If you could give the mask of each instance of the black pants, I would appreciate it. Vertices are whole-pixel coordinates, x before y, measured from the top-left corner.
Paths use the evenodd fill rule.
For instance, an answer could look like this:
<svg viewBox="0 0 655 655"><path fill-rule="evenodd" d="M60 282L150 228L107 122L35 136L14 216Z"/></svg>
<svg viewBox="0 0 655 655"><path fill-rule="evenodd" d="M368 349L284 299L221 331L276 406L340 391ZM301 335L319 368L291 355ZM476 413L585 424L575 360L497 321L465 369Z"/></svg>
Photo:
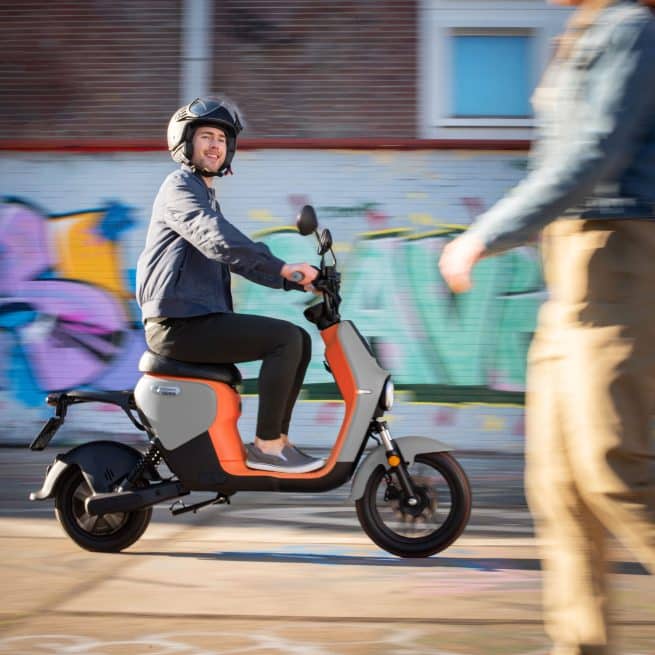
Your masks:
<svg viewBox="0 0 655 655"><path fill-rule="evenodd" d="M184 318L160 318L147 320L145 334L148 347L155 353L178 360L199 363L235 363L263 360L259 376L259 401L257 423L257 437L267 440L276 439L282 434L288 434L293 407L300 391L311 355L311 338L305 330L289 322L261 316L227 313L217 313L203 316Z"/></svg>

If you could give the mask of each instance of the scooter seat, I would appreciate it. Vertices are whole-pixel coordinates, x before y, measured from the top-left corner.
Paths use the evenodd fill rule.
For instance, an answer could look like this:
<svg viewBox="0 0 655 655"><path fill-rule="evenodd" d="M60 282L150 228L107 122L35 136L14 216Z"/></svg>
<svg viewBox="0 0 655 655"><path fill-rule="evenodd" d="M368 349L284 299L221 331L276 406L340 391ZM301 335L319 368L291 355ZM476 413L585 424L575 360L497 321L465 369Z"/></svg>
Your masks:
<svg viewBox="0 0 655 655"><path fill-rule="evenodd" d="M140 359L138 366L139 372L157 375L191 378L198 378L222 382L234 386L238 385L242 380L241 374L234 364L192 363L161 356L148 350L144 352Z"/></svg>

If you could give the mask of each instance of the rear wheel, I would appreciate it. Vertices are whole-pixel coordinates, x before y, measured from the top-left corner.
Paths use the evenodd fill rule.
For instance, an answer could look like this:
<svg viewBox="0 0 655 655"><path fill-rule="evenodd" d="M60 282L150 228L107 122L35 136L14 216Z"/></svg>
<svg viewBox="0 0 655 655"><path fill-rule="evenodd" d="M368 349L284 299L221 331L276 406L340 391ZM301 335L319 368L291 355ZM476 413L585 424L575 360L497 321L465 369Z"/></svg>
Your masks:
<svg viewBox="0 0 655 655"><path fill-rule="evenodd" d="M94 493L79 469L75 467L73 472L59 483L55 496L55 515L69 537L83 549L98 552L118 552L130 546L139 539L149 524L152 514L151 508L128 512L114 513L94 516L86 512L85 500Z"/></svg>
<svg viewBox="0 0 655 655"><path fill-rule="evenodd" d="M415 460L407 469L416 493L417 504L410 505L394 473L381 466L374 470L367 482L363 496L356 503L357 515L364 531L377 545L391 553L403 557L426 557L448 548L461 534L469 521L471 506L471 491L465 472L453 457L446 453L425 453L416 456Z"/></svg>

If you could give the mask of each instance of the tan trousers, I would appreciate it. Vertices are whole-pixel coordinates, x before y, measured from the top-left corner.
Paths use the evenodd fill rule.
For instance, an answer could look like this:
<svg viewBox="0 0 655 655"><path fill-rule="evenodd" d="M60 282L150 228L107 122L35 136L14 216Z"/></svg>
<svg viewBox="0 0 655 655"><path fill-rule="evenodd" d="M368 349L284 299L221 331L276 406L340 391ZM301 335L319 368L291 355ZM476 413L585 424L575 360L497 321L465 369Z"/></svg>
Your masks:
<svg viewBox="0 0 655 655"><path fill-rule="evenodd" d="M538 328L528 358L527 403L526 492L542 548L545 626L555 645L553 655L605 655L612 652L610 645L606 564L606 531L615 534L653 574L655 570L655 455L651 422L655 412L655 222L560 219L545 229L543 242L544 270L550 298L540 311Z"/></svg>

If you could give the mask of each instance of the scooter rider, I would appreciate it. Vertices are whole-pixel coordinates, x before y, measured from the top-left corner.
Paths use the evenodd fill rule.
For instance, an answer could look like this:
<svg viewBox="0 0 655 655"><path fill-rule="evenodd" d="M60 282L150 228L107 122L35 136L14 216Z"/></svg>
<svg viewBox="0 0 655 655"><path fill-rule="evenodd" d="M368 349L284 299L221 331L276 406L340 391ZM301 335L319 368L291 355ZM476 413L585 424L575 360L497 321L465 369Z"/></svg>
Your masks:
<svg viewBox="0 0 655 655"><path fill-rule="evenodd" d="M179 360L200 363L234 363L261 360L257 433L253 444L247 446L247 465L251 468L271 471L306 472L320 468L325 461L310 457L291 445L287 436L293 408L301 387L311 354L311 341L307 331L289 322L261 316L234 313L229 274L233 272L270 288L303 290L316 278L317 270L306 263L288 264L274 256L265 244L251 241L222 215L213 187L213 178L232 173L231 165L242 124L236 107L224 97L202 97L195 100L176 111L170 120L167 135L169 153L181 166L165 179L155 199L145 245L137 264L137 300L142 311L147 346L157 354Z"/></svg>

